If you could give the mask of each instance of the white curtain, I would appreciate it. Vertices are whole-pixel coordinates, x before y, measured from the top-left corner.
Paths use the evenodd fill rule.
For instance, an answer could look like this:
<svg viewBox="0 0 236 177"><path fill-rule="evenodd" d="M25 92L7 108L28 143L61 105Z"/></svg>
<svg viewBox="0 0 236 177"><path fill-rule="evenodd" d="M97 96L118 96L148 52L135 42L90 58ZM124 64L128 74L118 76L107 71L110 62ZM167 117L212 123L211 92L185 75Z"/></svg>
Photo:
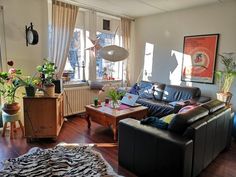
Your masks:
<svg viewBox="0 0 236 177"><path fill-rule="evenodd" d="M122 42L122 46L129 51L130 54L131 44L131 20L126 18L121 18L121 30ZM124 63L125 73L125 79L127 83L127 86L130 86L130 60L129 58L131 57L128 57Z"/></svg>
<svg viewBox="0 0 236 177"><path fill-rule="evenodd" d="M60 78L62 76L69 50L70 42L72 39L76 21L76 19L78 12L78 6L73 5L62 2L61 1L53 0L52 3L52 27L51 38L50 57L53 61L57 67L57 77Z"/></svg>
<svg viewBox="0 0 236 177"><path fill-rule="evenodd" d="M5 34L4 27L5 26L4 21L3 7L1 5L0 8L0 71L7 71L7 63L6 48Z"/></svg>

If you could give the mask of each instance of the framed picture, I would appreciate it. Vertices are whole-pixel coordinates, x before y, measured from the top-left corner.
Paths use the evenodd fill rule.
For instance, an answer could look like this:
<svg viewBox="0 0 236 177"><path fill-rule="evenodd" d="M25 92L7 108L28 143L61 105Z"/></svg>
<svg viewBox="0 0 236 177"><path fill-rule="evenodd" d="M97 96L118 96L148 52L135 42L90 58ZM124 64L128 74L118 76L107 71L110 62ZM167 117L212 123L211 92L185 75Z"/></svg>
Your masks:
<svg viewBox="0 0 236 177"><path fill-rule="evenodd" d="M184 81L196 82L205 83L213 83L214 81L214 73L216 60L218 44L219 34L206 34L208 35L186 36L184 37L183 56L182 67L181 80Z"/></svg>

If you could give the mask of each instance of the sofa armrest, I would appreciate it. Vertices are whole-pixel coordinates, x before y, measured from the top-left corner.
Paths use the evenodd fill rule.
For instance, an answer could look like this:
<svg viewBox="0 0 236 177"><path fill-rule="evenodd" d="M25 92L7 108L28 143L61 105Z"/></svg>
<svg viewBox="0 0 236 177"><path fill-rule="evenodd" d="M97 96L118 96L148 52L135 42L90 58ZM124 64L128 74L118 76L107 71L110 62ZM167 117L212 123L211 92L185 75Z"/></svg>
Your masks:
<svg viewBox="0 0 236 177"><path fill-rule="evenodd" d="M192 164L193 142L191 139L188 139L174 133L172 133L166 130L163 130L140 124L139 121L132 119L128 118L120 121L119 126L119 163L130 170L141 176L176 176L187 177L191 176Z"/></svg>

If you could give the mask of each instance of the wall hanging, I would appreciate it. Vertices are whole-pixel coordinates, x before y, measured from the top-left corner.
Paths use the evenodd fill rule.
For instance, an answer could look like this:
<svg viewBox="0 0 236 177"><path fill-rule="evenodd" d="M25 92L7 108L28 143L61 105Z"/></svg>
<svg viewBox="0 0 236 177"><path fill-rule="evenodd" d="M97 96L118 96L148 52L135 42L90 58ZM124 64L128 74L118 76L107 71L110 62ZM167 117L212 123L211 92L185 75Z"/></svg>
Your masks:
<svg viewBox="0 0 236 177"><path fill-rule="evenodd" d="M187 81L205 83L213 83L214 81L214 73L217 53L218 43L219 34L206 34L208 35L186 36L184 37L183 58L182 67L181 80L183 81Z"/></svg>

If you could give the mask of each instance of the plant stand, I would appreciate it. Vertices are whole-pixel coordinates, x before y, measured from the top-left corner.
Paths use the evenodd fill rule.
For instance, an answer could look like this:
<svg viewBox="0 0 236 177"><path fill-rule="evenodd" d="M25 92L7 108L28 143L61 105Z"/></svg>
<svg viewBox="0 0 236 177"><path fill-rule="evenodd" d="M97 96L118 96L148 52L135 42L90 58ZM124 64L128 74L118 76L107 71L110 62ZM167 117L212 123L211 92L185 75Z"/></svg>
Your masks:
<svg viewBox="0 0 236 177"><path fill-rule="evenodd" d="M19 113L11 115L6 113L3 110L2 114L2 118L4 123L2 134L2 137L5 137L5 134L8 122L10 122L10 138L13 139L14 133L15 131L16 133L16 122L18 121L20 128L22 132L22 137L24 137L24 129L21 121L19 117Z"/></svg>

